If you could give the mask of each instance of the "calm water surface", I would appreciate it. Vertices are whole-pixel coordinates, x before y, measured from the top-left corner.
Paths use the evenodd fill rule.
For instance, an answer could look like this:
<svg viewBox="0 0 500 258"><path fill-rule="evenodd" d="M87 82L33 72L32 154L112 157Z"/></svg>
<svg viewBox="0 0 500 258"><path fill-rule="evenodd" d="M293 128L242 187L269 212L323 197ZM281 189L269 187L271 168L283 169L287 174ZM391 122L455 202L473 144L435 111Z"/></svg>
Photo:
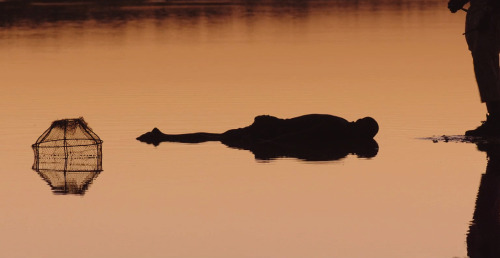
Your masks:
<svg viewBox="0 0 500 258"><path fill-rule="evenodd" d="M2 165L0 185L0 257L289 257L396 258L407 257L446 258L467 256L466 236L473 213L481 175L486 171L486 153L478 150L474 144L434 143L417 138L446 134L459 134L478 125L485 115L475 87L470 55L462 35L465 13L449 14L445 1L407 1L400 4L338 1L204 5L98 7L91 5L67 6L33 6L0 19L0 119L0 161ZM376 138L380 148L377 156L367 160L350 155L343 159L325 162L306 162L291 158L263 161L256 160L251 152L228 148L220 143L206 143L197 145L165 143L155 147L138 142L134 138L156 126L169 134L200 131L217 132L249 125L256 115L267 114L288 118L308 113L329 113L352 120L369 115L377 119L381 128ZM31 168L33 161L31 145L53 120L83 116L103 141L103 171L82 195L54 195L49 185Z"/></svg>

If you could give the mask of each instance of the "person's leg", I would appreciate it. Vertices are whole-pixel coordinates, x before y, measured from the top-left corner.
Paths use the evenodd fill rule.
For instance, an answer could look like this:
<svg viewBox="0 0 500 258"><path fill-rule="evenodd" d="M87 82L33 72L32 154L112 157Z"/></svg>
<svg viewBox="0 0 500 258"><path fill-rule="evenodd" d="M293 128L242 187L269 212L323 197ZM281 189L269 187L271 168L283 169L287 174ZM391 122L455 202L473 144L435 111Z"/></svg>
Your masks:
<svg viewBox="0 0 500 258"><path fill-rule="evenodd" d="M500 86L498 82L499 80L499 56L493 47L490 42L482 42L479 47L472 52L473 62L475 75L480 96L482 102L491 103L500 102ZM492 104L492 107L496 107L496 105ZM497 111L493 109L492 111Z"/></svg>
<svg viewBox="0 0 500 258"><path fill-rule="evenodd" d="M495 120L500 120L500 101L488 101L490 102L486 102L486 103L488 114L489 117Z"/></svg>
<svg viewBox="0 0 500 258"><path fill-rule="evenodd" d="M486 37L482 38L480 37L476 40L477 44L471 51L473 59L474 69L476 79L481 101L486 104L488 114L485 122L476 129L467 131L465 135L473 136L477 136L500 135L500 75L499 56L494 47L493 41L488 42Z"/></svg>
<svg viewBox="0 0 500 258"><path fill-rule="evenodd" d="M475 135L479 136L486 135L500 135L500 77L499 54L497 35L498 26L493 23L485 29L470 29L466 35L467 42L472 55L475 75L481 101L486 104L488 114L487 119L481 126L474 130L467 131L465 135ZM469 20L473 19L469 16Z"/></svg>

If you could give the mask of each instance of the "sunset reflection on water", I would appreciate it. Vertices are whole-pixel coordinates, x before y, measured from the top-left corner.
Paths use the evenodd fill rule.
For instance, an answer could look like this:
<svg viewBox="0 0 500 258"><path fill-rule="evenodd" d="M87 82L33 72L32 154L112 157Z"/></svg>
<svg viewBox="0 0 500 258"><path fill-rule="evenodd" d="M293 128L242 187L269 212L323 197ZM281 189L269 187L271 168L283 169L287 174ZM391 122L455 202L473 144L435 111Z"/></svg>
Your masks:
<svg viewBox="0 0 500 258"><path fill-rule="evenodd" d="M444 1L398 1L391 4L372 1L357 1L357 5L343 1L286 1L272 1L249 4L106 7L106 12L93 5L60 8L58 19L33 7L22 14L0 18L0 68L2 91L0 96L2 180L0 184L0 202L4 208L0 220L0 257L148 257L466 257L466 236L472 216L479 183L486 166L486 155L470 143L434 143L416 138L447 134L459 134L478 125L485 111L480 103L474 80L471 59L462 36L465 13L449 14ZM306 162L295 159L259 161L248 151L232 149L217 143L190 144L166 143L156 147L138 142L135 137L156 127L167 133L184 133L202 131L218 133L250 124L255 116L265 114L287 118L310 113L323 113L341 116L351 121L370 115L379 121L380 131L376 137L380 150L374 158L364 160L352 155L330 162ZM72 195L56 196L31 168L34 156L30 147L53 120L83 116L103 141L103 171L82 197Z"/></svg>

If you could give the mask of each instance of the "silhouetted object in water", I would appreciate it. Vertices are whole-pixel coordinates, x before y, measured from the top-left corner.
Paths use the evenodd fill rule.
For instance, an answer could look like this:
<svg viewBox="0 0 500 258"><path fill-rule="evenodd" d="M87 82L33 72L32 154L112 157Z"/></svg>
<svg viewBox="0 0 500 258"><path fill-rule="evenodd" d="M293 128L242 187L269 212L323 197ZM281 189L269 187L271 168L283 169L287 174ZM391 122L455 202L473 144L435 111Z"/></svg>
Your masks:
<svg viewBox="0 0 500 258"><path fill-rule="evenodd" d="M470 7L467 12L465 37L470 51L472 55L475 74L480 96L482 102L486 103L488 113L486 121L476 129L467 131L465 135L472 136L485 136L500 135L500 68L499 63L500 41L500 1L478 0L450 0L448 4L450 11L454 13L463 8L466 3L470 2Z"/></svg>
<svg viewBox="0 0 500 258"><path fill-rule="evenodd" d="M488 157L488 163L486 168L486 172L482 175L477 197L473 220L470 226L467 238L467 249L469 258L496 258L500 257L500 144L487 144L478 144L478 149L486 152Z"/></svg>
<svg viewBox="0 0 500 258"><path fill-rule="evenodd" d="M196 133L172 135L163 133L155 127L152 131L140 136L136 139L156 146L163 142L199 143L209 141L219 141L232 148L249 150L254 153L256 159L267 160L283 157L291 157L313 161L337 160L346 156L350 153L356 154L360 157L374 157L378 151L378 145L373 138L377 133L379 128L377 122L372 118L368 117L351 122L337 116L318 114L312 114L288 119L281 119L266 115L256 117L252 125L242 128L229 130L221 134L209 133Z"/></svg>
<svg viewBox="0 0 500 258"><path fill-rule="evenodd" d="M83 194L93 179L97 177L102 170L102 141L87 125L83 118L76 119L67 119L54 121L50 127L44 132L32 146L34 151L35 157L33 166L33 170L37 171L42 178L49 183L55 193L72 194Z"/></svg>

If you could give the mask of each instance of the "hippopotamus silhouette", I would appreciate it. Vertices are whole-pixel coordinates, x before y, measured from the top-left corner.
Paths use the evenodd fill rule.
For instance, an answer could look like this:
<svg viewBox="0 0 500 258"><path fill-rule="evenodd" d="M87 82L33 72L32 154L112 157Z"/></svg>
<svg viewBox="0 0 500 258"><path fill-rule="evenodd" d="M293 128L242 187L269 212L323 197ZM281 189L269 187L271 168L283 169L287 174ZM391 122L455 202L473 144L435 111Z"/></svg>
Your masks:
<svg viewBox="0 0 500 258"><path fill-rule="evenodd" d="M379 129L378 123L372 117L365 117L354 122L350 122L340 117L324 114L310 114L288 119L282 119L267 115L256 116L252 125L242 128L232 129L220 134L214 133L165 134L156 128L138 137L139 141L145 142L156 146L163 142L198 143L209 141L219 141L228 146L234 148L250 150L254 153L257 159L271 159L279 157L295 157L307 160L334 160L344 157L350 153L354 153L361 157L374 157L378 151L378 145L373 139Z"/></svg>

